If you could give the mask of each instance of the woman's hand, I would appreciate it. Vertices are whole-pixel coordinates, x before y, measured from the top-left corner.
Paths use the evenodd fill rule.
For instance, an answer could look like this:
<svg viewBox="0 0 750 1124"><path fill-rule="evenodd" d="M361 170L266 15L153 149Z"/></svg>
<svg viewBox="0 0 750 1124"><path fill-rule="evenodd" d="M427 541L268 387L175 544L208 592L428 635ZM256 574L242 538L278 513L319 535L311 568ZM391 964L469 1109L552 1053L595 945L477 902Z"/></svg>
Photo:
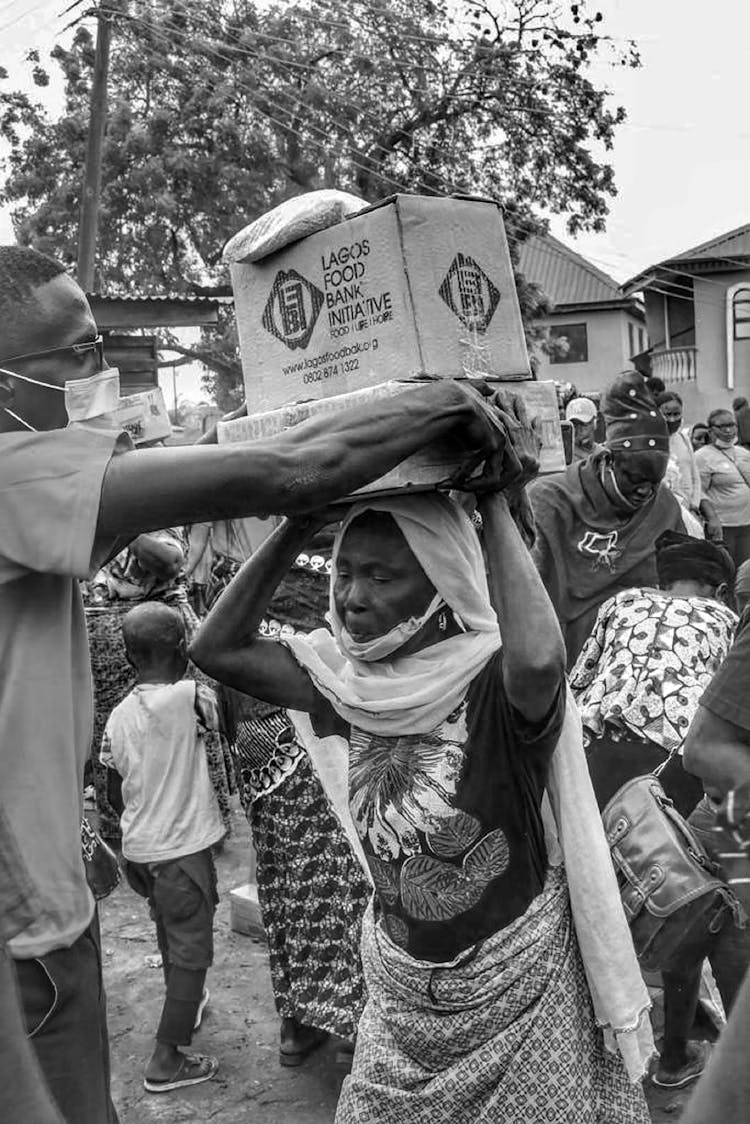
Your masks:
<svg viewBox="0 0 750 1124"><path fill-rule="evenodd" d="M131 555L145 574L152 575L161 580L167 580L176 577L184 562L184 554L178 543L171 541L166 541L157 533L151 534L140 534L130 545Z"/></svg>
<svg viewBox="0 0 750 1124"><path fill-rule="evenodd" d="M537 475L539 468L539 455L542 445L538 418L529 419L525 404L521 398L505 389L495 391L489 396L508 437L504 445L485 460L483 473L453 485L476 494L480 516L489 496L505 494L510 512L527 546L531 547L535 540L535 526L532 510L524 486Z"/></svg>
<svg viewBox="0 0 750 1124"><path fill-rule="evenodd" d="M504 491L520 493L524 486L537 475L539 468L539 456L541 445L540 427L537 418L529 419L525 404L519 396L506 389L491 389L490 384L481 384L486 404L493 410L504 432L493 450L484 456L484 468L480 476L467 475L476 467L477 461L463 468L450 485L456 489L470 491L478 495L483 493Z"/></svg>
<svg viewBox="0 0 750 1124"><path fill-rule="evenodd" d="M489 458L485 465L485 471L477 482L477 491L493 491L520 490L537 475L539 468L539 459L542 443L538 418L529 418L524 401L520 396L506 390L496 390L493 394L491 400L507 433L508 440L505 448Z"/></svg>
<svg viewBox="0 0 750 1124"><path fill-rule="evenodd" d="M721 522L715 516L706 521L705 528L706 538L710 541L718 545L723 543L723 530Z"/></svg>

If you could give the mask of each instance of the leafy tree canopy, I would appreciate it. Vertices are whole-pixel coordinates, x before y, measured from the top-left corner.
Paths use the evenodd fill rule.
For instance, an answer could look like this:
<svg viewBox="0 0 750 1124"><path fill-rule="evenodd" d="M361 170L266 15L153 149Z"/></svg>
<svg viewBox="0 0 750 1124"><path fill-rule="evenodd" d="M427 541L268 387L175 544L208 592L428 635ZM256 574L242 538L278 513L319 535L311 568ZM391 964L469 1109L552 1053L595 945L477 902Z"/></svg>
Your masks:
<svg viewBox="0 0 750 1124"><path fill-rule="evenodd" d="M538 229L542 212L566 213L569 231L603 228L614 186L612 168L593 154L609 150L625 111L608 107L607 93L589 79L589 64L605 52L615 65L640 65L634 45L613 43L602 32L602 16L581 0L562 9L551 0L353 0L301 0L271 4L238 0L101 0L101 11L114 25L98 253L98 285L104 292L207 292L226 281L220 257L227 238L261 213L290 196L321 187L340 187L373 201L401 190L432 194L455 191L491 195L503 202L512 241ZM82 23L69 47L57 46L50 57L64 77L65 110L54 120L26 93L5 90L0 67L0 135L8 144L0 202L12 205L17 238L74 264L94 58L93 32ZM212 369L213 389L221 406L236 401L239 372L233 323L228 315L218 333L206 333L201 346L190 350ZM540 293L520 280L521 303L528 320L539 305ZM37 53L28 56L35 83L45 86L50 78Z"/></svg>

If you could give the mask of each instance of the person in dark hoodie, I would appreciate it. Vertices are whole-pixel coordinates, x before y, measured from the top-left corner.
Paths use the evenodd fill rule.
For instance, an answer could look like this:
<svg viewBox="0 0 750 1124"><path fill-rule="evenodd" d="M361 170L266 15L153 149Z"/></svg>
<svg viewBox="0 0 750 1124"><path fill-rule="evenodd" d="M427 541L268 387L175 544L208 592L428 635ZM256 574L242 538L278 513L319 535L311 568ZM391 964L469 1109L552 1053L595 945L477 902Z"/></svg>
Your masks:
<svg viewBox="0 0 750 1124"><path fill-rule="evenodd" d="M685 531L679 504L663 483L669 457L668 428L642 376L634 370L618 375L605 396L602 408L607 426L605 447L585 460L572 464L565 471L535 480L528 488L537 528L533 557L562 626L567 649L568 667L572 666L592 630L600 605L619 591L634 586L656 586L655 541L664 530Z"/></svg>

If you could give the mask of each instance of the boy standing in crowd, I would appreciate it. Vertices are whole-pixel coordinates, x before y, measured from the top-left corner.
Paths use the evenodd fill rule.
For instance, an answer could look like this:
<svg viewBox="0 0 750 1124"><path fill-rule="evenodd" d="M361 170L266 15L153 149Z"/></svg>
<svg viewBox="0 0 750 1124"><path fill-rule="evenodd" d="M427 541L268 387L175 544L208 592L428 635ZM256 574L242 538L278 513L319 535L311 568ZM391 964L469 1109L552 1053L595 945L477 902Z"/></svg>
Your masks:
<svg viewBox="0 0 750 1124"><path fill-rule="evenodd" d="M203 734L218 729L218 709L212 689L183 678L187 665L185 624L181 615L165 603L147 602L129 611L122 624L128 658L137 673L137 685L112 712L105 728L101 760L122 779L122 849L127 879L134 890L148 901L155 924L167 992L152 1054L143 1083L149 1093L165 1092L209 1080L219 1068L215 1057L184 1054L178 1047L189 1045L209 995L204 986L206 971L213 961L213 916L218 899L212 848L225 835L222 818L209 776Z"/></svg>

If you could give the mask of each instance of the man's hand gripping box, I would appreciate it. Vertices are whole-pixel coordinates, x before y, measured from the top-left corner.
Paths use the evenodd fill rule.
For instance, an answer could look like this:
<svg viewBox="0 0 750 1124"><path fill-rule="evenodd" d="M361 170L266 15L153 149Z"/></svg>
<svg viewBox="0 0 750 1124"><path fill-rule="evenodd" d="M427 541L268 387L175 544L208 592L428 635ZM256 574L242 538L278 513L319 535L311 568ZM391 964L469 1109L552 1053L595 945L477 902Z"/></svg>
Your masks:
<svg viewBox="0 0 750 1124"><path fill-rule="evenodd" d="M337 412L403 393L419 385L412 382L392 382L334 397L307 402L221 423L218 427L218 443L250 442L274 436L313 417ZM447 483L461 468L467 454L456 444L447 441L427 447L410 457L384 476L361 489L358 495L394 491L425 491ZM512 385L500 384L523 399L530 418L536 417L539 421L542 444L540 458L541 472L561 471L565 465L556 394L554 383L529 380Z"/></svg>

